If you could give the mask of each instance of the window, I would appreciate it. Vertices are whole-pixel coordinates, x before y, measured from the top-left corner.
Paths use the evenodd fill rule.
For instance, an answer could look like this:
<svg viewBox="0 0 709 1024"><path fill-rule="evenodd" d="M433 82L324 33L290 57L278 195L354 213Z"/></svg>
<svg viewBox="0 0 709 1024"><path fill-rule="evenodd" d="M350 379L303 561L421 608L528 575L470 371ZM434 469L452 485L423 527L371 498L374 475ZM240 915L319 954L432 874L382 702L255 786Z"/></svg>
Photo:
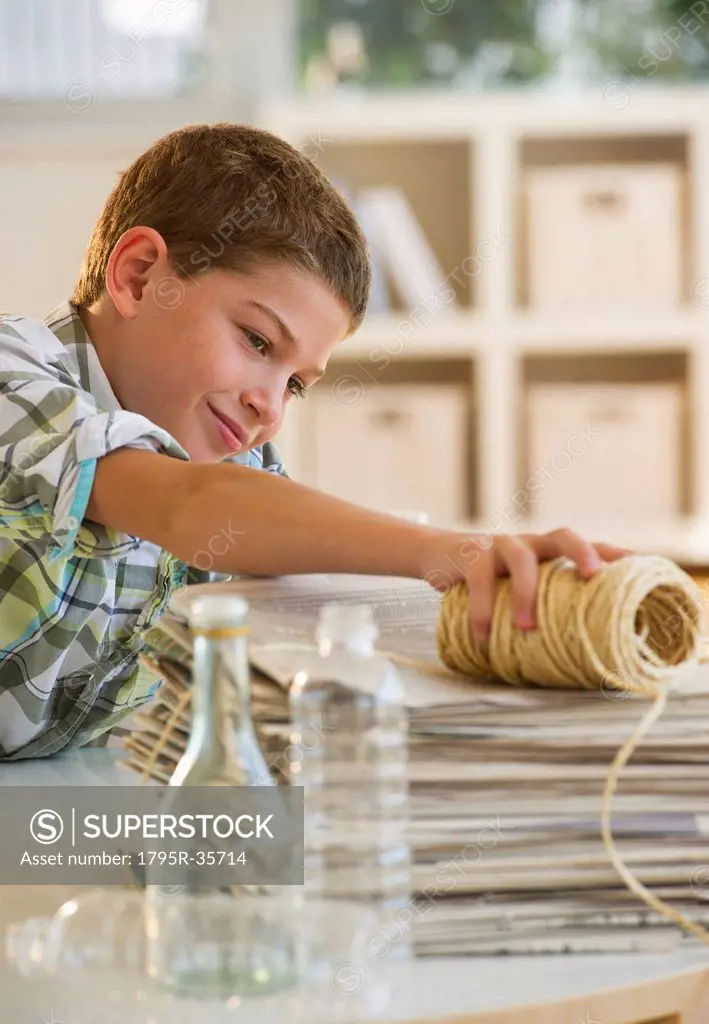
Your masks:
<svg viewBox="0 0 709 1024"><path fill-rule="evenodd" d="M68 107L77 111L89 109L96 101L172 97L193 91L201 76L208 0L0 0L0 100L63 100Z"/></svg>

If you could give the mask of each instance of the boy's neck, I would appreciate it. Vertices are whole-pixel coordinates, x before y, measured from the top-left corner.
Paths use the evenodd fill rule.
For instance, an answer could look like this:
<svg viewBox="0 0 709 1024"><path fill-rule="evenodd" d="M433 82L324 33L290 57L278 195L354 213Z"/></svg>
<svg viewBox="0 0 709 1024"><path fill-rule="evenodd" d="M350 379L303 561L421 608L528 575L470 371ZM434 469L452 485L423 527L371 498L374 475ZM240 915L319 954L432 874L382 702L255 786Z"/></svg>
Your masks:
<svg viewBox="0 0 709 1024"><path fill-rule="evenodd" d="M118 325L112 322L116 316L115 310L102 298L90 308L78 308L77 312L89 340L95 350L102 368L108 380L112 390L122 409L126 408L118 389L117 382L117 375L113 369L113 358L115 350L115 338Z"/></svg>

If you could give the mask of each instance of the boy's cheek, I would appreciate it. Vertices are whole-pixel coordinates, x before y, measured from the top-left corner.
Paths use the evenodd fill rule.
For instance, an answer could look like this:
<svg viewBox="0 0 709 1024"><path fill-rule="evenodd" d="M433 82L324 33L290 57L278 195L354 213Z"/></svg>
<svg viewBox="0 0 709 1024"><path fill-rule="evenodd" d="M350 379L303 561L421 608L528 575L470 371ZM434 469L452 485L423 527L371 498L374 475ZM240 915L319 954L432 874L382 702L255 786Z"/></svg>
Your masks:
<svg viewBox="0 0 709 1024"><path fill-rule="evenodd" d="M278 433L283 423L283 418L281 418L277 425L270 427L262 433L260 433L254 443L251 447L254 448L274 439Z"/></svg>

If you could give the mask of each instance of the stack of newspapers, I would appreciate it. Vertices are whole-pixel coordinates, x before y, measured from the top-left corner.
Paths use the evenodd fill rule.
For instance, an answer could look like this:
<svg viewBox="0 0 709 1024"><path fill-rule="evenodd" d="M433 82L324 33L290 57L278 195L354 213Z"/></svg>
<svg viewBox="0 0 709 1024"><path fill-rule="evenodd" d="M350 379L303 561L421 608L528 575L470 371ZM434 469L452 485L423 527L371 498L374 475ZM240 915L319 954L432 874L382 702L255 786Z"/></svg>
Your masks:
<svg viewBox="0 0 709 1024"><path fill-rule="evenodd" d="M252 712L268 765L280 782L287 785L290 742L287 687L311 648L318 609L327 601L371 604L380 629L378 649L394 657L406 689L410 726L409 750L412 847L415 861L410 920L417 952L422 955L602 951L666 950L690 939L628 889L611 863L601 838L600 815L603 791L612 760L650 705L645 698L622 693L514 687L493 681L471 682L444 669L437 657L434 638L441 596L424 582L359 576L302 576L231 581L208 586L242 594L249 603ZM613 803L613 833L621 856L638 880L656 895L697 922L709 923L709 666L699 666L696 677L670 698L666 710L624 768ZM190 726L191 638L184 619L188 600L205 587L190 587L176 594L170 611L146 637L145 661L165 680L153 701L135 717L134 729L127 737L128 765L145 779L167 783L184 749Z"/></svg>

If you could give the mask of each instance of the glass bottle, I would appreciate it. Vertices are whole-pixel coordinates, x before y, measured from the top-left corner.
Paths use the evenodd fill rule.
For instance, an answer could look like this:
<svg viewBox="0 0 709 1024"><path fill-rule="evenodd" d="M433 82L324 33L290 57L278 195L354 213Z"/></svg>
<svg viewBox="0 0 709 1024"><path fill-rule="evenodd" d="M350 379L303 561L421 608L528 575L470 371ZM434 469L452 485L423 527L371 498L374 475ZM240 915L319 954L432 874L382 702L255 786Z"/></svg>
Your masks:
<svg viewBox="0 0 709 1024"><path fill-rule="evenodd" d="M192 727L186 749L170 780L171 786L248 785L275 785L257 740L250 709L250 677L247 640L247 601L235 595L202 595L190 602L188 616L193 639L193 668Z"/></svg>
<svg viewBox="0 0 709 1024"><path fill-rule="evenodd" d="M243 887L216 888L208 883L197 867L185 866L176 885L146 885L146 915L148 974L169 990L191 996L228 998L259 992L275 992L294 983L296 953L286 935L273 925L273 915L252 912L247 931L243 925L252 896L246 895ZM184 787L276 786L260 749L250 711L250 677L247 642L247 602L236 595L202 595L189 603L188 618L193 640L192 721L188 743L170 781L170 787L184 791ZM215 895L232 894L233 900L218 904L221 913L215 917L212 907ZM232 915L227 912L230 901L235 907ZM172 804L167 800L164 810L169 811ZM176 792L173 804L181 799Z"/></svg>
<svg viewBox="0 0 709 1024"><path fill-rule="evenodd" d="M370 607L363 605L330 604L322 607L316 632L317 653L303 662L303 669L295 675L290 692L292 742L300 757L289 765L291 784L304 786L305 814L305 871L302 899L346 899L370 906L376 913L380 929L370 940L370 956L404 959L410 952L411 852L409 842L408 761L407 753L408 721L403 689L394 665L374 650L378 632Z"/></svg>

